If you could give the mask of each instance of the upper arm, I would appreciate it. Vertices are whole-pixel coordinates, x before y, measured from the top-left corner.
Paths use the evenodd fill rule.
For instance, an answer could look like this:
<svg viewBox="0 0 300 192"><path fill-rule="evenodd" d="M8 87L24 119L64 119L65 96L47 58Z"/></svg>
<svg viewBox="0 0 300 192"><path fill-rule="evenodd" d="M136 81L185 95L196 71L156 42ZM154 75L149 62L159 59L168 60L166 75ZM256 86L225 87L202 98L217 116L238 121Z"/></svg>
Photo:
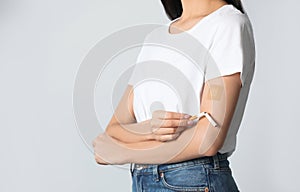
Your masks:
<svg viewBox="0 0 300 192"><path fill-rule="evenodd" d="M115 110L113 115L107 127L106 131L108 132L111 130L109 130L111 126L109 125L120 124L124 124L135 123L136 121L133 109L133 99L134 95L133 90L133 86L129 84L128 84L125 90L123 95L120 100L116 109Z"/></svg>
<svg viewBox="0 0 300 192"><path fill-rule="evenodd" d="M218 123L219 127L213 127L205 117L202 121L200 120L197 125L197 129L201 132L202 136L202 142L200 146L199 152L204 153L208 155L212 155L216 153L222 146L224 142L232 119L236 106L239 96L241 85L240 72L238 72L233 74L222 76L206 81L204 86L202 95L201 100L201 112L204 111L208 112L217 123Z"/></svg>
<svg viewBox="0 0 300 192"><path fill-rule="evenodd" d="M200 153L214 154L221 148L225 140L236 106L238 100L241 87L244 86L251 62L253 58L253 47L248 27L250 26L247 18L236 14L221 18L219 25L214 37L212 45L209 51L213 62L208 65L206 72L206 81L203 89L200 104L200 110L208 112L217 122L221 126L218 128L211 126L205 117L197 123L198 134L202 134L202 143L196 143L201 146Z"/></svg>

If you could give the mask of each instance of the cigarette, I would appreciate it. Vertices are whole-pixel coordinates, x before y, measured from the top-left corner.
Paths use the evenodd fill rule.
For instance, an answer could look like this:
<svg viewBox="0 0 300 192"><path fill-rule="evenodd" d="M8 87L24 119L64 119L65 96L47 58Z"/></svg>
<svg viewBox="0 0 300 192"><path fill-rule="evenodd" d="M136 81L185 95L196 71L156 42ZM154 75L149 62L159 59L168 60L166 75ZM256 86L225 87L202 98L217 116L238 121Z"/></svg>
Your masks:
<svg viewBox="0 0 300 192"><path fill-rule="evenodd" d="M198 115L194 115L190 117L189 120L194 120L198 118Z"/></svg>
<svg viewBox="0 0 300 192"><path fill-rule="evenodd" d="M201 113L194 115L188 119L190 120L194 120L199 118L199 119L204 116L208 119L208 120L214 127L218 127L218 125L209 114L210 113L205 112L201 112Z"/></svg>

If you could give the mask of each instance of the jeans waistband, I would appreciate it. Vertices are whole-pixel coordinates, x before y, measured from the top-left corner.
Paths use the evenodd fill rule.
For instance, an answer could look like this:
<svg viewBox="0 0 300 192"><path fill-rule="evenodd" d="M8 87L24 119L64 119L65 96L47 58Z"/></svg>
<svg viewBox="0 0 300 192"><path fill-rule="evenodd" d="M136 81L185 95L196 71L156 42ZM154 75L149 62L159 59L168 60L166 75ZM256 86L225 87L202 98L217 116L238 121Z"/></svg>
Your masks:
<svg viewBox="0 0 300 192"><path fill-rule="evenodd" d="M173 168L184 166L200 164L213 163L214 163L214 167L217 168L219 167L219 161L226 160L227 160L228 154L226 153L222 154L218 152L216 155L212 156L206 156L189 160L184 161L175 163L163 164L139 164L131 163L130 168L132 173L134 171L132 170L141 171L146 168L160 168L158 169L162 171L167 170Z"/></svg>

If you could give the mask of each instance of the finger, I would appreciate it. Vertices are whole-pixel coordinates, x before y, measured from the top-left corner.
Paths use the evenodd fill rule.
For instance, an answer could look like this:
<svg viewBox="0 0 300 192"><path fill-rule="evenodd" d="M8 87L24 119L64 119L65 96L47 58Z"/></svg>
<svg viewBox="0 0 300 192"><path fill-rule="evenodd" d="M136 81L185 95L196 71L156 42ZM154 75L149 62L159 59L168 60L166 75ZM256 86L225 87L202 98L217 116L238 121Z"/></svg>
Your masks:
<svg viewBox="0 0 300 192"><path fill-rule="evenodd" d="M196 123L196 121L188 120L189 119L176 120L172 119L172 120L153 119L152 119L150 123L152 131L153 129L162 128L171 128L186 127L190 127L195 125Z"/></svg>
<svg viewBox="0 0 300 192"><path fill-rule="evenodd" d="M161 128L174 128L178 127L179 121L180 120L173 120L157 119L152 119L151 123L150 124L152 129Z"/></svg>
<svg viewBox="0 0 300 192"><path fill-rule="evenodd" d="M178 133L176 134L162 135L156 136L155 139L159 141L164 142L171 141L177 139L180 134Z"/></svg>
<svg viewBox="0 0 300 192"><path fill-rule="evenodd" d="M188 128L195 125L196 123L196 121L185 119L176 120L176 119L169 120L155 119L151 119L150 123L152 132L154 132L158 130L160 128L173 128L184 127Z"/></svg>
<svg viewBox="0 0 300 192"><path fill-rule="evenodd" d="M186 129L186 127L180 127L176 128L156 128L152 130L152 133L156 135L162 135L175 134L180 133Z"/></svg>
<svg viewBox="0 0 300 192"><path fill-rule="evenodd" d="M153 129L157 128L162 127L163 123L164 122L160 119L156 118L152 118L150 122L150 125L152 129Z"/></svg>
<svg viewBox="0 0 300 192"><path fill-rule="evenodd" d="M194 125L195 123L195 121L193 121L186 119L177 120L171 119L173 120L163 120L160 125L160 127L167 127L167 128L171 127L175 128L180 127L189 127Z"/></svg>
<svg viewBox="0 0 300 192"><path fill-rule="evenodd" d="M187 119L191 117L191 115L184 113L180 113L171 111L157 110L152 113L152 118L167 119Z"/></svg>
<svg viewBox="0 0 300 192"><path fill-rule="evenodd" d="M178 123L178 127L188 127L193 126L198 122L196 121L195 121L187 119L181 119L183 120L178 120L179 122Z"/></svg>

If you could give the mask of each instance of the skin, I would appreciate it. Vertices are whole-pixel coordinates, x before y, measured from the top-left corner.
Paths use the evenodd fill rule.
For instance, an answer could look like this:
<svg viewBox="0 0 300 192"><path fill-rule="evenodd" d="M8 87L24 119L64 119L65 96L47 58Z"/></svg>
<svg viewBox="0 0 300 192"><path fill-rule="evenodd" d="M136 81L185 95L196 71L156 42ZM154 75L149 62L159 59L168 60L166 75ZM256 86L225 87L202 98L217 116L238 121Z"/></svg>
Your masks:
<svg viewBox="0 0 300 192"><path fill-rule="evenodd" d="M133 109L133 87L128 85L121 100L118 105L115 112L106 129L105 133L98 135L93 142L95 159L97 163L102 165L113 164L138 163L173 163L204 156L211 156L217 153L224 143L237 102L241 86L240 73L230 74L206 81L204 85L200 103L201 105L201 112L205 111L209 113L219 125L219 128L213 127L206 118L202 118L195 124L188 124L188 120L184 115L195 115L193 114L184 114L175 112L158 110L153 112L152 118L138 123L136 121ZM205 0L182 0L183 10L181 18L171 25L178 29L185 30L191 28L196 21L227 3L223 1Z"/></svg>
<svg viewBox="0 0 300 192"><path fill-rule="evenodd" d="M224 5L229 4L225 1L219 0L181 0L183 10L180 19L179 19L172 23L170 31L172 33L179 33L177 32L188 30L193 27L196 23L209 14ZM174 27L174 32L172 31L172 27Z"/></svg>

